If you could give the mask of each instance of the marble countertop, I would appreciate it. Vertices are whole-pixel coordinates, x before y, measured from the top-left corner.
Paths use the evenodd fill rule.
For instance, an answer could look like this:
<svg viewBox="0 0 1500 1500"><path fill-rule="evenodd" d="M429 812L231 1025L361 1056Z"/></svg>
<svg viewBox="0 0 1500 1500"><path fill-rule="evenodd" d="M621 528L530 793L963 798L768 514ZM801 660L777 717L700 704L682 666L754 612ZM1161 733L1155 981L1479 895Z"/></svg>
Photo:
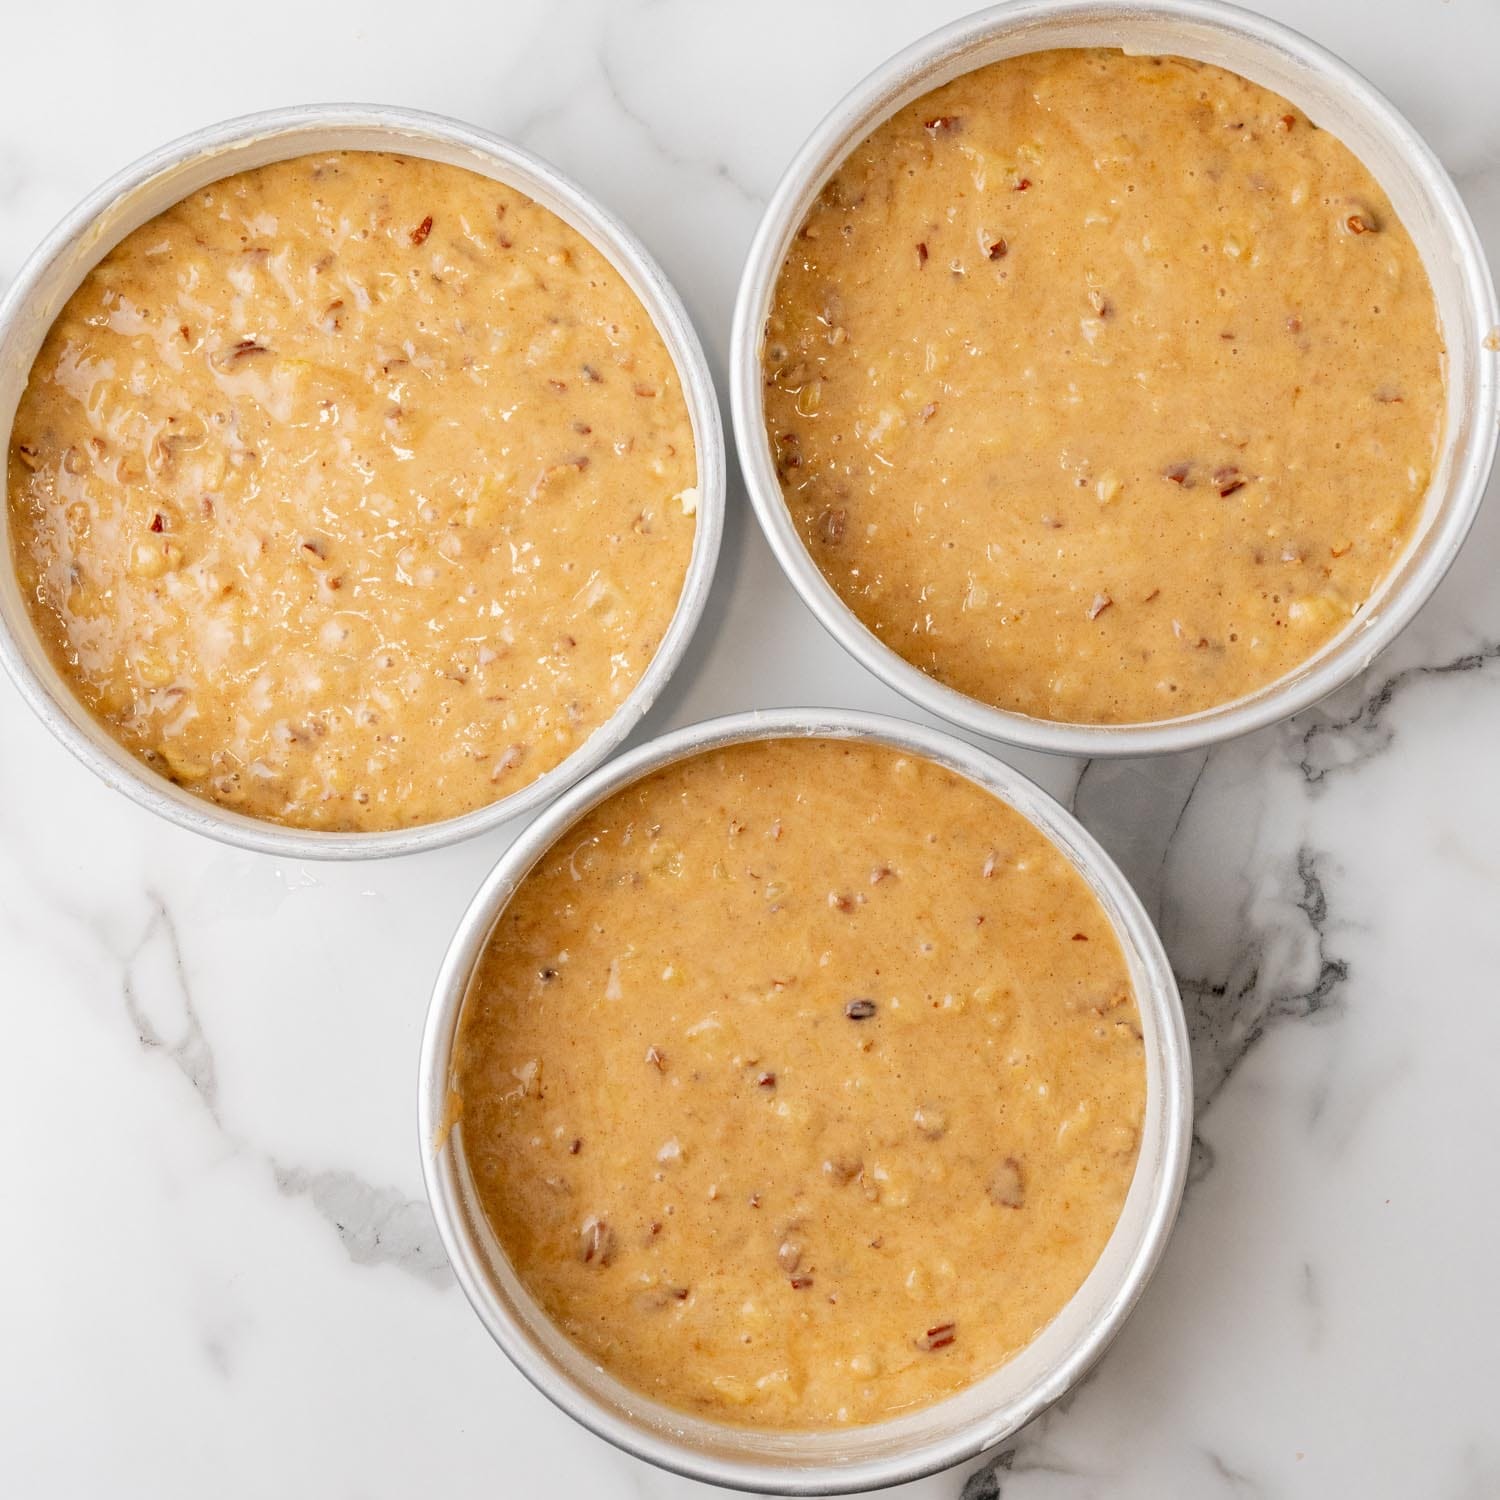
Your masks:
<svg viewBox="0 0 1500 1500"><path fill-rule="evenodd" d="M0 1099L5 1233L0 1238L0 1492L18 1496L623 1497L675 1500L711 1492L615 1453L535 1395L492 1345L453 1284L422 1196L414 1113L418 1041L433 971L461 909L510 834L387 864L321 866L234 852L152 820L78 767L0 682ZM1081 1500L1086 1497L1500 1496L1500 1314L1494 1060L1500 1053L1500 793L1493 747L1500 742L1500 507L1491 504L1449 580L1407 634L1361 681L1298 720L1204 755L1102 764L1000 752L1072 805L1122 862L1163 926L1193 1029L1199 1112L1192 1184L1166 1260L1136 1314L1089 1381L996 1457L901 1491L924 1500ZM266 0L251 8L95 3L12 7L0 115L0 279L77 198L139 153L207 121L313 98L389 101L441 111L499 130L553 160L631 222L684 294L722 385L736 276L765 198L796 145L833 100L874 65L965 3L619 0L311 4ZM1492 0L1264 0L1263 8L1341 53L1392 97L1448 163L1491 246L1500 245L1500 7ZM720 579L690 656L636 737L729 710L813 700L920 715L857 668L816 626L780 576L734 476Z"/></svg>

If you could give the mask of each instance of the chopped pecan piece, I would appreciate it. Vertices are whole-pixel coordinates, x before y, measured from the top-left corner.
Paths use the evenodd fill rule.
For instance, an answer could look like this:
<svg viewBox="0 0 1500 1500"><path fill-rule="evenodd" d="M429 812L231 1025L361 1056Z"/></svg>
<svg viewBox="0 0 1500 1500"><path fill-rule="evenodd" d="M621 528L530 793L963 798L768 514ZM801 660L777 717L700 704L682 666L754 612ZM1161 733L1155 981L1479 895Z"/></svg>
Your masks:
<svg viewBox="0 0 1500 1500"><path fill-rule="evenodd" d="M638 1299L640 1306L650 1311L659 1311L671 1306L675 1302L685 1301L689 1295L689 1288L677 1285L661 1285L641 1293Z"/></svg>
<svg viewBox="0 0 1500 1500"><path fill-rule="evenodd" d="M580 1233L580 1254L584 1263L605 1266L611 1262L615 1247L615 1234L604 1219L591 1215L583 1223Z"/></svg>
<svg viewBox="0 0 1500 1500"><path fill-rule="evenodd" d="M211 357L211 362L220 369L225 369L238 364L241 360L270 352L269 348L253 338L246 337L227 349L219 351Z"/></svg>
<svg viewBox="0 0 1500 1500"><path fill-rule="evenodd" d="M956 1323L946 1322L928 1328L916 1341L918 1348L927 1351L933 1351L952 1345L956 1338Z"/></svg>
<svg viewBox="0 0 1500 1500"><path fill-rule="evenodd" d="M1024 1180L1020 1163L1013 1157L1007 1157L992 1171L987 1187L987 1195L996 1206L1018 1209L1022 1207L1025 1201Z"/></svg>
<svg viewBox="0 0 1500 1500"><path fill-rule="evenodd" d="M1213 482L1222 498L1226 498L1245 486L1246 481L1234 466L1224 466L1214 471Z"/></svg>
<svg viewBox="0 0 1500 1500"><path fill-rule="evenodd" d="M491 780L496 781L516 768L526 756L528 747L524 744L514 744L507 747L497 759L491 773Z"/></svg>

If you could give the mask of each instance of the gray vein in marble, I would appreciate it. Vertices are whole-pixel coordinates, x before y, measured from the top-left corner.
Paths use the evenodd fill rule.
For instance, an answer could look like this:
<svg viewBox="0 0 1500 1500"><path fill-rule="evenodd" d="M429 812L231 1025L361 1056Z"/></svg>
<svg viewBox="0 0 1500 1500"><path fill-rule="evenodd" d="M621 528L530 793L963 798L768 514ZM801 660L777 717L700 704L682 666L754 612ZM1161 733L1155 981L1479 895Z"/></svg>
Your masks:
<svg viewBox="0 0 1500 1500"><path fill-rule="evenodd" d="M213 1333L203 1339L202 1345L205 1358L213 1372L221 1378L227 1380L231 1374L231 1366L228 1347L224 1339Z"/></svg>
<svg viewBox="0 0 1500 1500"><path fill-rule="evenodd" d="M389 1263L442 1287L453 1279L425 1202L405 1199L393 1189L376 1187L345 1170L311 1171L272 1163L277 1189L286 1197L307 1197L320 1215L334 1227L352 1261L362 1265Z"/></svg>
<svg viewBox="0 0 1500 1500"><path fill-rule="evenodd" d="M1195 1129L1191 1143L1185 1190L1190 1189L1210 1173L1217 1163L1217 1156L1214 1150Z"/></svg>
<svg viewBox="0 0 1500 1500"><path fill-rule="evenodd" d="M1013 1467L1016 1451L1014 1447L1001 1452L982 1467L969 1475L961 1493L960 1500L1000 1500L1002 1492L1000 1475L1002 1471L1009 1472Z"/></svg>
<svg viewBox="0 0 1500 1500"><path fill-rule="evenodd" d="M126 1011L143 1049L160 1049L170 1058L197 1093L208 1113L221 1128L215 1062L192 998L174 920L160 895L147 891L150 915L139 940L125 957L121 991Z"/></svg>
<svg viewBox="0 0 1500 1500"><path fill-rule="evenodd" d="M1214 1474L1223 1481L1230 1493L1236 1495L1256 1496L1264 1493L1262 1487L1248 1475L1231 1466L1220 1454L1204 1447L1203 1451Z"/></svg>
<svg viewBox="0 0 1500 1500"><path fill-rule="evenodd" d="M231 1132L221 1117L214 1055L194 1002L174 919L163 897L151 891L149 917L139 938L124 956L121 990L126 1013L142 1047L168 1056L193 1090L230 1149L261 1157L263 1153ZM305 1198L335 1230L351 1260L360 1265L388 1264L440 1286L452 1279L426 1200L405 1198L394 1189L369 1184L350 1171L328 1169L312 1171L266 1159L279 1192L286 1198Z"/></svg>
<svg viewBox="0 0 1500 1500"><path fill-rule="evenodd" d="M725 160L694 157L683 153L666 134L660 131L648 116L626 97L623 85L609 60L607 46L599 53L599 69L610 100L621 115L637 128L648 147L661 159L676 169L706 176L725 185L748 206L758 211L764 207L766 199L740 180Z"/></svg>
<svg viewBox="0 0 1500 1500"><path fill-rule="evenodd" d="M1333 774L1358 767L1388 747L1394 734L1387 717L1394 701L1417 682L1482 671L1500 659L1500 641L1484 641L1475 649L1442 663L1414 665L1386 677L1371 691L1366 691L1355 708L1342 715L1319 709L1293 723L1294 729L1311 717L1299 734L1298 768L1306 783L1317 787Z"/></svg>
<svg viewBox="0 0 1500 1500"><path fill-rule="evenodd" d="M1231 955L1223 976L1178 976L1188 1022L1193 1056L1197 1107L1201 1112L1212 1103L1247 1054L1272 1026L1287 1019L1303 1019L1336 1012L1350 972L1348 961L1330 951L1328 906L1318 854L1304 845L1295 854L1297 888L1289 905L1303 917L1304 930L1298 935L1293 924L1274 919L1253 930Z"/></svg>
<svg viewBox="0 0 1500 1500"><path fill-rule="evenodd" d="M1158 883L1164 881L1167 860L1172 844L1182 827L1193 799L1200 785L1209 760L1209 752L1204 751L1198 759L1197 767L1193 772L1186 791L1165 842L1158 865Z"/></svg>
<svg viewBox="0 0 1500 1500"><path fill-rule="evenodd" d="M571 101L566 101L538 106L516 120L507 128L506 133L512 140L524 145L528 144L531 137L566 115Z"/></svg>
<svg viewBox="0 0 1500 1500"><path fill-rule="evenodd" d="M1089 1376L1034 1422L1024 1429L1022 1439L1001 1451L968 1476L958 1500L999 1500L1008 1487L1005 1476L1040 1475L1055 1479L1072 1479L1089 1483L1094 1477L1064 1462L1043 1444L1043 1438L1052 1418L1065 1413Z"/></svg>
<svg viewBox="0 0 1500 1500"><path fill-rule="evenodd" d="M1319 1084L1312 1096L1307 1119L1310 1128L1319 1132L1334 1156L1347 1149L1378 1104L1390 1100L1394 1089L1413 1070L1410 1054L1401 1053L1382 1066L1363 1069L1352 1080L1334 1069ZM1333 1087L1335 1076L1339 1086Z"/></svg>

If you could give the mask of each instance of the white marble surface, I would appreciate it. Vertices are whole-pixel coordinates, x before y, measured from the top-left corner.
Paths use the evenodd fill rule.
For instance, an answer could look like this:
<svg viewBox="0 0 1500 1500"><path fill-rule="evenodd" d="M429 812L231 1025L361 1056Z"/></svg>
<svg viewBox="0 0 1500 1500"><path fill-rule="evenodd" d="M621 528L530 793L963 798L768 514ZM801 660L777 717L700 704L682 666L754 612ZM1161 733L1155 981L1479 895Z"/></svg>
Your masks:
<svg viewBox="0 0 1500 1500"><path fill-rule="evenodd" d="M414 1114L416 1050L430 978L457 914L508 835L386 865L317 867L232 852L150 820L75 766L0 683L0 1224L0 1494L55 1496L685 1497L709 1492L615 1454L536 1396L493 1348L451 1282L421 1196ZM1180 1227L1144 1304L1090 1382L994 1461L910 1487L923 1500L1195 1496L1476 1498L1500 1495L1500 1316L1494 1060L1500 1053L1500 795L1493 748L1500 738L1500 508L1492 504L1453 575L1405 638L1364 680L1302 719L1209 755L1121 765L1010 757L1076 808L1122 859L1161 918L1191 1013L1200 1079L1199 1153ZM547 0L125 5L10 6L0 107L0 277L87 188L160 141L231 113L314 99L390 100L447 112L508 133L557 162L629 219L682 289L722 381L733 287L760 206L795 145L835 96L897 47L964 7L963 0L551 3ZM1491 245L1500 244L1500 9L1495 0L1276 0L1265 7L1342 53L1396 99L1453 170ZM736 482L718 587L693 652L642 733L741 707L813 699L915 713L859 671L814 626L778 574Z"/></svg>

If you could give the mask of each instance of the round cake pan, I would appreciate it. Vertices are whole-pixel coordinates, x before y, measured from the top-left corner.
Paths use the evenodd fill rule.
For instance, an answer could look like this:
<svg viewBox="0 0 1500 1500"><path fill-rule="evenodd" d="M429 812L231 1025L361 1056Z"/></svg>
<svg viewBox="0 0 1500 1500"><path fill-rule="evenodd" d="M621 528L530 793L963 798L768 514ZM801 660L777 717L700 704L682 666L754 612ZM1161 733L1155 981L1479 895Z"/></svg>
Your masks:
<svg viewBox="0 0 1500 1500"><path fill-rule="evenodd" d="M1449 569L1475 517L1494 458L1500 409L1500 356L1491 346L1497 318L1494 286L1474 226L1449 176L1427 144L1385 98L1346 64L1293 30L1231 5L1197 0L1020 0L978 12L921 40L876 70L841 101L813 132L781 179L752 242L737 298L730 362L733 416L738 453L762 528L785 573L818 620L855 658L910 700L966 729L1029 749L1087 756L1135 755L1184 750L1223 741L1295 714L1352 679L1407 625ZM1146 723L1101 726L1051 721L1001 709L947 687L900 657L866 628L839 597L804 547L784 501L765 430L761 357L769 308L783 258L819 191L853 148L901 107L960 75L1010 56L1047 49L1102 46L1135 53L1181 55L1231 70L1286 97L1356 153L1385 189L1420 252L1437 301L1446 347L1447 404L1443 444L1415 535L1367 605L1343 631L1295 671L1241 699L1189 716Z"/></svg>
<svg viewBox="0 0 1500 1500"><path fill-rule="evenodd" d="M57 672L34 629L12 565L8 507L0 503L0 659L26 701L61 742L109 785L178 825L247 848L283 856L342 859L397 855L433 848L479 833L535 808L602 762L641 718L683 656L706 603L721 539L725 489L724 445L714 385L699 341L675 290L627 227L550 165L506 140L463 123L418 111L367 105L317 105L276 110L219 123L163 147L106 182L62 221L27 261L0 306L0 455L8 451L11 426L34 359L55 317L89 271L131 231L195 191L225 176L300 155L337 150L386 151L448 163L504 183L545 206L593 244L609 260L646 309L674 361L684 392L696 444L698 503L695 541L676 611L651 663L613 715L565 760L530 784L478 810L453 818L390 832L344 833L288 828L226 809L182 790L128 753L92 718Z"/></svg>
<svg viewBox="0 0 1500 1500"><path fill-rule="evenodd" d="M895 719L851 711L792 709L735 715L682 729L622 755L559 798L521 834L485 881L458 927L436 981L424 1035L419 1082L419 1131L426 1189L447 1255L470 1302L495 1340L535 1387L585 1426L624 1450L672 1471L711 1483L784 1496L839 1494L891 1485L941 1470L1001 1442L1075 1386L1114 1337L1157 1266L1180 1204L1191 1138L1192 1086L1185 1025L1176 983L1156 932L1122 873L1070 813L1020 774L954 736ZM462 1123L451 1111L454 1047L464 1006L491 932L518 885L559 836L606 798L659 769L700 753L745 742L786 737L862 740L924 757L979 785L1032 821L1075 865L1103 907L1121 943L1137 998L1144 1038L1147 1096L1138 1165L1120 1218L1094 1270L1063 1310L1020 1355L971 1386L921 1410L870 1425L816 1431L772 1432L717 1423L672 1410L626 1387L595 1364L554 1326L521 1283L483 1216L465 1160Z"/></svg>

